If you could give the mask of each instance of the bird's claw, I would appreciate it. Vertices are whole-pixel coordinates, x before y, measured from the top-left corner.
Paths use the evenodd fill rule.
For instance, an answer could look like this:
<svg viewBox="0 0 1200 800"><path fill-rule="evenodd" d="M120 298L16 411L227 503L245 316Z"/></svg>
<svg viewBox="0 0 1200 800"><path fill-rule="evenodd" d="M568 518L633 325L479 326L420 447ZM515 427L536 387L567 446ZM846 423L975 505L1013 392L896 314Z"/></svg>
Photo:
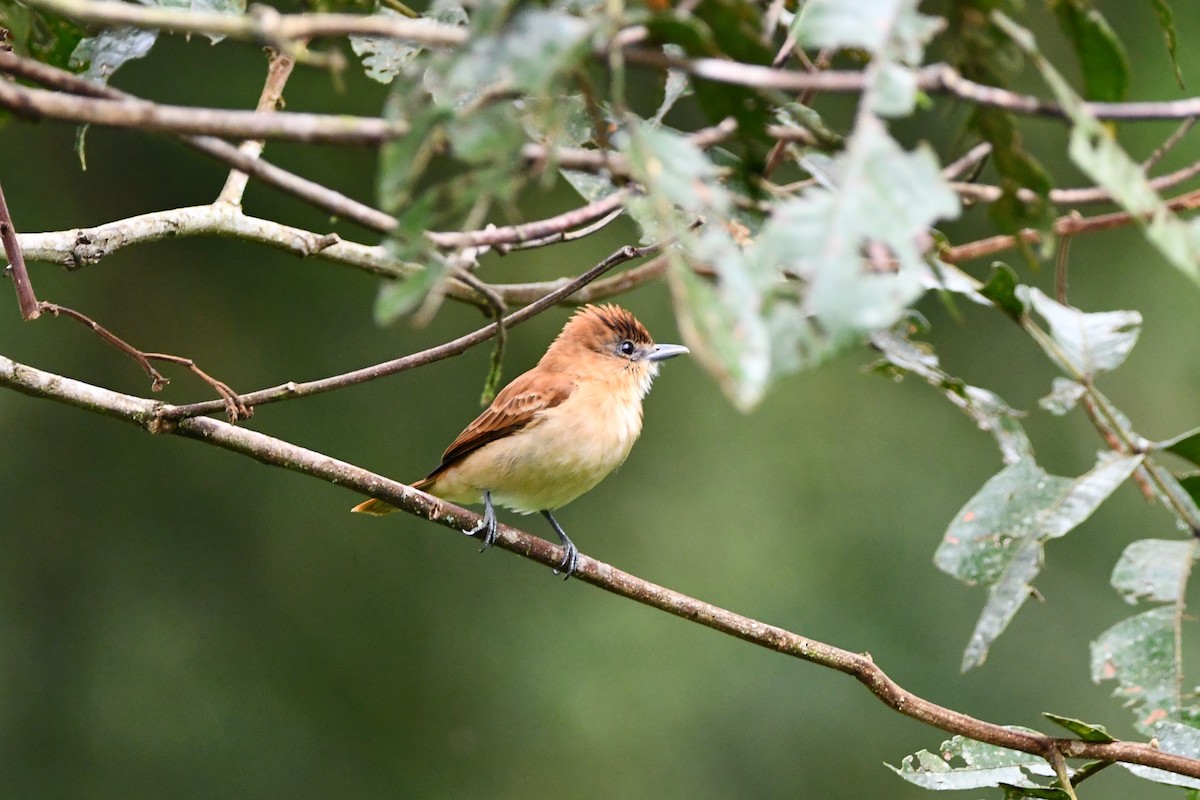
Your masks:
<svg viewBox="0 0 1200 800"><path fill-rule="evenodd" d="M493 517L485 516L480 522L470 529L462 532L466 535L473 537L477 536L482 532L483 534L481 538L482 546L479 552L483 552L493 546L498 536L498 521Z"/></svg>
<svg viewBox="0 0 1200 800"><path fill-rule="evenodd" d="M577 570L579 554L578 550L569 540L564 546L564 556L557 568L553 570L555 576L563 572L565 580L569 579Z"/></svg>

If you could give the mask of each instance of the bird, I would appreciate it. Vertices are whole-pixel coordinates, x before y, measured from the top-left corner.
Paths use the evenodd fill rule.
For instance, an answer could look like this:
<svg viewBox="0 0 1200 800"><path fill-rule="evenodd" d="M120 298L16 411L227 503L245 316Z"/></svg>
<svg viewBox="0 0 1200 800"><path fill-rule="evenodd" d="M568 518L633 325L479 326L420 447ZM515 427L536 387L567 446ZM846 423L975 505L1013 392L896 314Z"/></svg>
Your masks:
<svg viewBox="0 0 1200 800"><path fill-rule="evenodd" d="M484 516L477 526L464 532L473 536L482 533L481 553L493 545L499 533L495 505L523 514L538 512L550 523L564 550L564 557L555 572L567 579L577 570L579 551L551 513L592 489L626 459L641 432L643 419L642 402L658 372L660 362L690 352L684 345L656 344L644 326L629 311L616 305L588 305L573 313L536 365L504 387L489 405L446 449L437 468L411 486L456 504L484 504ZM352 512L383 516L399 509L383 501L372 498L353 507Z"/></svg>

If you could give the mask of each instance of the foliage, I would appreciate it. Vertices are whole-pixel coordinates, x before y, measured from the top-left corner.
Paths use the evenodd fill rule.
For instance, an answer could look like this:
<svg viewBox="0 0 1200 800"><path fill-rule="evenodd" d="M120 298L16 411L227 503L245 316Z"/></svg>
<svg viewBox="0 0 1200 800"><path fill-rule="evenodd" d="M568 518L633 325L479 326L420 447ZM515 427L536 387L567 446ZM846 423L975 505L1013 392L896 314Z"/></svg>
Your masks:
<svg viewBox="0 0 1200 800"><path fill-rule="evenodd" d="M785 376L814 369L867 342L879 357L874 370L897 380L912 375L931 386L995 439L1003 466L951 518L932 558L937 569L987 594L961 660L963 671L982 667L1054 558L1054 542L1082 527L1121 486L1136 485L1166 511L1160 529L1131 537L1111 574L1110 584L1127 602L1153 605L1094 634L1090 655L1092 679L1112 682L1140 731L1168 753L1200 754L1200 706L1184 686L1185 598L1200 530L1200 480L1169 468L1165 455L1200 466L1200 434L1192 430L1158 443L1144 437L1096 384L1119 377L1143 330L1137 310L1085 311L1032 285L1038 277L997 262L984 282L959 267L941 230L964 214L964 194L944 167L963 148L917 135L940 87L924 68L938 56L966 77L1005 91L1031 66L1041 78L1067 129L1066 159L1126 213L1157 258L1200 283L1200 222L1184 220L1090 101L1120 102L1128 96L1134 69L1117 30L1089 0L1049 0L1041 10L1058 24L1082 77L1076 89L1025 26L1029 12L1008 0L962 0L937 17L912 0L819 0L763 6L732 1L618 4L571 0L466 4L438 0L419 13L402 6L371 9L383 19L414 19L419 29L464 32L461 47L376 35L351 35L347 44L367 76L388 88L380 116L407 130L379 148L376 205L396 221L381 242L387 257L423 265L414 276L381 281L373 313L380 324L428 319L490 251L488 245L445 246L436 233L487 231L522 219L521 200L561 182L589 204L617 197L642 243L668 243L666 276L677 321L697 360L738 410L752 411ZM1057 374L1040 405L1051 414L1085 413L1105 448L1080 475L1053 475L1039 464L1019 411L990 390L952 375L920 335L924 323L913 308L931 293L1018 327ZM962 140L987 142L997 190L988 211L995 228L1044 243L1024 255L1035 267L1055 252L1055 175L1025 146L1021 104L996 102L970 106L960 124ZM1087 766L1058 770L1040 757L954 736L935 753L922 749L892 768L902 779L930 790L997 788L1009 796L1074 797L1074 783L1092 774ZM53 64L71 63L93 82L106 83L130 60L147 57L162 34L153 28L111 27L88 31L32 5L6 18L17 52ZM858 78L850 109L820 103L765 76L793 61L818 60L818 53ZM1181 76L1175 19L1166 0L1146 7L1160 25L1174 72ZM246 15L242 0L163 0L146 6ZM1050 714L1047 721L1090 743L1111 741L1104 726ZM1195 779L1123 764L1146 780L1200 789Z"/></svg>

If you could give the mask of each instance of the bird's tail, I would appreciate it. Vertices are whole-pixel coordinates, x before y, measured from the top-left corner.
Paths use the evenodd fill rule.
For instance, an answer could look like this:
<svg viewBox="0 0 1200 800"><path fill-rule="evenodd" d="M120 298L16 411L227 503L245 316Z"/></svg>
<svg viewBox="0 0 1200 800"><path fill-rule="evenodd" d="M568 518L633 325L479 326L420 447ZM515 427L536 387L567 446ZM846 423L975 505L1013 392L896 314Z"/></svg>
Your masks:
<svg viewBox="0 0 1200 800"><path fill-rule="evenodd" d="M375 516L381 516L393 513L399 510L397 507L383 501L375 499L369 499L357 505L351 509L351 513L363 513ZM427 488L432 482L430 478L425 478L412 484L413 487L422 490L427 490Z"/></svg>
<svg viewBox="0 0 1200 800"><path fill-rule="evenodd" d="M355 506L351 509L352 513L363 513L378 516L389 514L400 510L392 505L380 500L374 499L369 499Z"/></svg>

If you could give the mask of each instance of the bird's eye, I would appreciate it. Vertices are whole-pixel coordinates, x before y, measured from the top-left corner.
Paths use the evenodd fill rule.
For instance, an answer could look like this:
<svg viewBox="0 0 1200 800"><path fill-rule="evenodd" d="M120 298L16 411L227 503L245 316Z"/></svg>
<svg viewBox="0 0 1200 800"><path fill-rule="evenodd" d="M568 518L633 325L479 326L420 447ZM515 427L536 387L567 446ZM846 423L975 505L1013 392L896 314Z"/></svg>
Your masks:
<svg viewBox="0 0 1200 800"><path fill-rule="evenodd" d="M636 348L633 342L629 340L623 340L619 345L619 350L624 356L632 356L636 350Z"/></svg>

